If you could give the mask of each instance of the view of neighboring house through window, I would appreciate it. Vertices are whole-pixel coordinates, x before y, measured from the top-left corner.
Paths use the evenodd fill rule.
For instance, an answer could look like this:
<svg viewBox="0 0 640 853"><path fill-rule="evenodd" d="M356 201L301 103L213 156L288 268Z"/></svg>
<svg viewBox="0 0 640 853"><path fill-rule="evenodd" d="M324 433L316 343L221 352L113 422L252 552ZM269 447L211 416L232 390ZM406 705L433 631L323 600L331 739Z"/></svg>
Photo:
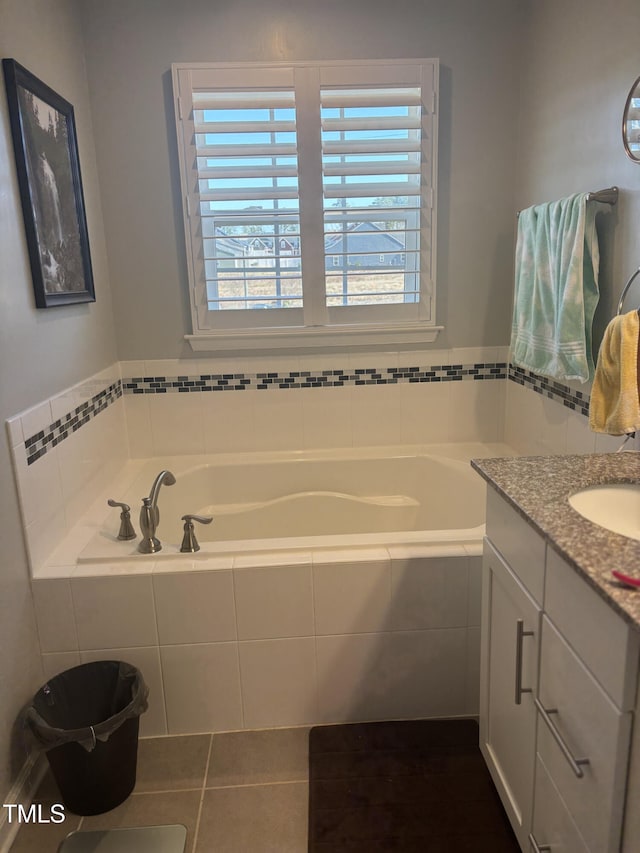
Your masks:
<svg viewBox="0 0 640 853"><path fill-rule="evenodd" d="M278 326L296 327L408 321L433 322L435 218L434 209L437 61L405 63L332 63L175 65L174 74L195 333L223 329Z"/></svg>

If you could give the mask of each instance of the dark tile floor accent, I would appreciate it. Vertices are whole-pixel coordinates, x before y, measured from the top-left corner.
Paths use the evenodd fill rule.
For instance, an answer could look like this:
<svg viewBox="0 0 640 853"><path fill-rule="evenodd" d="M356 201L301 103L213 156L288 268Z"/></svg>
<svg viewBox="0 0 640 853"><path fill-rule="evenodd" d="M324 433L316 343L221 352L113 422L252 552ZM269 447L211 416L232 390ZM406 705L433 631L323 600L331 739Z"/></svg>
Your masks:
<svg viewBox="0 0 640 853"><path fill-rule="evenodd" d="M476 853L481 850L496 853L519 853L520 849L506 817L478 747L478 726L473 720L443 720L354 724L312 728L310 734L310 780L309 853Z"/></svg>

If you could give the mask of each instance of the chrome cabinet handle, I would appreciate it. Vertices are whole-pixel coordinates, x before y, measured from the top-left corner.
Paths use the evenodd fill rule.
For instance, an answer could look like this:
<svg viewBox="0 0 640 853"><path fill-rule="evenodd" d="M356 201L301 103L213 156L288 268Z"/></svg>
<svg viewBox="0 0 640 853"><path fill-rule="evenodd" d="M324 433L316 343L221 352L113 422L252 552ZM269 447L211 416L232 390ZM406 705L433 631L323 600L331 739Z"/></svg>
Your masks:
<svg viewBox="0 0 640 853"><path fill-rule="evenodd" d="M553 721L550 715L558 713L558 709L545 709L540 700L536 698L534 702L550 732L577 778L583 778L584 773L581 767L590 763L588 758L575 758Z"/></svg>
<svg viewBox="0 0 640 853"><path fill-rule="evenodd" d="M520 706L523 693L532 693L532 688L522 688L523 651L523 640L525 636L534 636L534 631L524 631L524 620L518 619L516 623L516 658L515 681L515 704Z"/></svg>
<svg viewBox="0 0 640 853"><path fill-rule="evenodd" d="M538 844L533 834L529 833L528 839L535 853L547 853L552 850L551 846L547 844Z"/></svg>

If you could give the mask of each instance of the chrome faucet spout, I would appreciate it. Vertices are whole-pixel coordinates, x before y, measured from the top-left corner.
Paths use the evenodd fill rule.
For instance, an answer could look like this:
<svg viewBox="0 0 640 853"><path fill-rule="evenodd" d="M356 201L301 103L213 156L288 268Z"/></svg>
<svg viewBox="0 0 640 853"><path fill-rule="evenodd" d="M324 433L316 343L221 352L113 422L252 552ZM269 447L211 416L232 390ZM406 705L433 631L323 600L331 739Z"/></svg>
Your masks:
<svg viewBox="0 0 640 853"><path fill-rule="evenodd" d="M154 510L157 510L157 502L160 488L163 484L169 486L175 484L176 480L174 475L169 470L163 470L156 476L149 495L149 499Z"/></svg>
<svg viewBox="0 0 640 853"><path fill-rule="evenodd" d="M173 485L176 481L175 477L169 470L162 470L155 479L148 497L143 498L143 504L140 515L140 525L143 537L138 546L138 551L145 554L156 553L162 549L162 545L156 536L156 532L159 522L159 510L157 504L159 492L162 485Z"/></svg>

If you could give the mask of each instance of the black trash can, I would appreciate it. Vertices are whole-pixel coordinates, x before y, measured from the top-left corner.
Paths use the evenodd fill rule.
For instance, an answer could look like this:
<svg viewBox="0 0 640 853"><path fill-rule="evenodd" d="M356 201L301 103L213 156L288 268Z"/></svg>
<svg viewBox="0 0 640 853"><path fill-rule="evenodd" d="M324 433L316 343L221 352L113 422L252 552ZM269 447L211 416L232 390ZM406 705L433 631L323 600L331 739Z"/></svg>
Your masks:
<svg viewBox="0 0 640 853"><path fill-rule="evenodd" d="M30 706L25 709L25 722L39 746L47 752L47 757L67 810L78 815L95 815L111 810L127 798L135 786L136 774L139 717L147 708L148 689L139 670L128 663L117 661L98 661L77 666L54 677L37 692Z"/></svg>

